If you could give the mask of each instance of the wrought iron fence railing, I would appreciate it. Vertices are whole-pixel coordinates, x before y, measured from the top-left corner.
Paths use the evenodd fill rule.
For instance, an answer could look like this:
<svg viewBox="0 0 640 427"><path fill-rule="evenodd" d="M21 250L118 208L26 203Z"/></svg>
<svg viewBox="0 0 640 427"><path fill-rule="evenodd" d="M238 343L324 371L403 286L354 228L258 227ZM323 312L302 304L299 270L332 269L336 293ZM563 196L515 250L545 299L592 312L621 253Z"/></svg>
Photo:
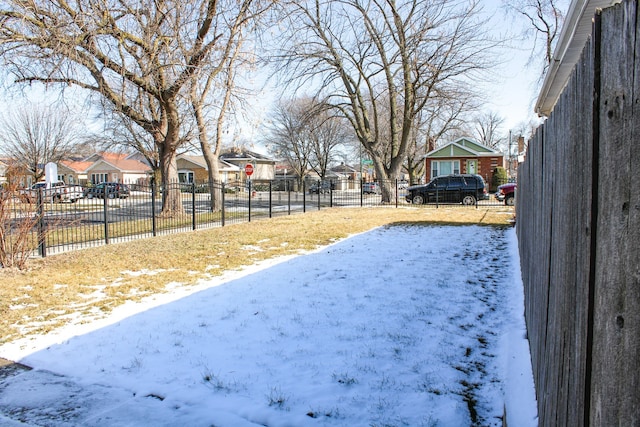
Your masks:
<svg viewBox="0 0 640 427"><path fill-rule="evenodd" d="M21 232L33 254L44 257L48 254L175 232L213 227L328 208L343 207L407 206L407 184L400 181L357 182L352 180L300 181L292 179L278 179L221 183L174 183L165 188L151 184L147 185L127 184L117 190L85 188L83 198L74 202L58 203L43 190L39 190L36 198L25 198L18 190L0 197L0 231L4 246L10 248ZM170 211L163 207L164 199L170 194L178 197L179 205ZM504 206L492 194L489 200L476 201L475 207ZM419 206L436 208L448 203L440 201Z"/></svg>

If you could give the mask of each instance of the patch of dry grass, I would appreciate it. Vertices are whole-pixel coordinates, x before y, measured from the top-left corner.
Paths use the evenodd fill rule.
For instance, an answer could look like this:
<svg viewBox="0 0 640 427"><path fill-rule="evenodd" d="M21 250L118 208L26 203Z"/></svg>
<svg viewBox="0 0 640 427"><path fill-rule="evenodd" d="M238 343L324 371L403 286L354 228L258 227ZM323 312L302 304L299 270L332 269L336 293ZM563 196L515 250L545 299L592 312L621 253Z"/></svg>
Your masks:
<svg viewBox="0 0 640 427"><path fill-rule="evenodd" d="M512 208L475 209L454 207L435 209L402 208L330 209L298 215L287 216L211 229L139 240L61 254L31 261L27 271L8 269L0 270L0 344L31 334L47 332L79 317L87 320L107 314L115 307L127 301L136 301L153 294L165 292L170 284L193 285L198 281L269 258L294 254L319 247L376 227L400 223L429 224L471 224L506 225L513 216Z"/></svg>

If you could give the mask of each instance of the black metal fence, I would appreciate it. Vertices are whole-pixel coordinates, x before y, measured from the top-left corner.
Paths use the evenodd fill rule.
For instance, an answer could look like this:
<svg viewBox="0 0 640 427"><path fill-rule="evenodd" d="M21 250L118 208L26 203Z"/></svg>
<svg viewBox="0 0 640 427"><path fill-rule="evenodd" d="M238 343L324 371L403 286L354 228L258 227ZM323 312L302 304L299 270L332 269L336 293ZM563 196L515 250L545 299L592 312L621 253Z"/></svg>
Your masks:
<svg viewBox="0 0 640 427"><path fill-rule="evenodd" d="M399 181L360 182L351 180L337 181L299 181L291 179L223 183L175 183L166 189L167 193L173 190L179 193L182 207L169 214L163 211L164 189L154 185L127 185L128 192L93 193L85 188L86 197L74 202L56 203L41 190L37 198L24 199L17 191L14 196L0 198L4 204L0 227L8 247L28 226L28 238L34 254L44 257L48 254L170 233L214 227L272 217L336 207L366 207L387 206L398 207L410 205L406 198L406 183ZM490 199L477 202L475 207L504 206L491 195ZM418 206L437 208L448 203L440 202Z"/></svg>

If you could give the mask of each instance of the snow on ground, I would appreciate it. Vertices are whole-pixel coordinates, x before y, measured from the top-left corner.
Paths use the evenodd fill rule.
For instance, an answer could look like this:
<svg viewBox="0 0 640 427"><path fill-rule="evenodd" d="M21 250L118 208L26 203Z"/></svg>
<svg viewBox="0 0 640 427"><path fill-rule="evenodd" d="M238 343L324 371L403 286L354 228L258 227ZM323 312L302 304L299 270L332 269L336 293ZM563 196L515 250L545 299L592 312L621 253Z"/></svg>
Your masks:
<svg viewBox="0 0 640 427"><path fill-rule="evenodd" d="M0 377L0 425L95 426L435 426L499 426L506 404L510 425L535 426L537 422L528 345L525 336L521 283L515 229L472 226L396 226L375 229L302 256L270 261L233 278L210 280L195 293L161 297L116 310L109 321L69 327L47 337L0 346L0 356L27 364L36 369Z"/></svg>

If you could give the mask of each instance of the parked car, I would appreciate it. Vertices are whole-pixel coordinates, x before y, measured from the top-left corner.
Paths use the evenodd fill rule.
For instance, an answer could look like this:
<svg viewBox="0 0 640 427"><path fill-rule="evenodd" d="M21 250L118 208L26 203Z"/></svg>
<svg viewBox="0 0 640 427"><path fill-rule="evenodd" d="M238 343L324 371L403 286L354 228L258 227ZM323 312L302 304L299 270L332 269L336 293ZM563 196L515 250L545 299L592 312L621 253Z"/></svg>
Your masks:
<svg viewBox="0 0 640 427"><path fill-rule="evenodd" d="M75 185L68 185L63 181L55 181L48 184L43 181L35 183L29 188L20 191L20 196L24 201L31 202L35 202L38 197L38 193L41 192L44 199L48 201L59 202L67 201L73 203L84 197L83 187Z"/></svg>
<svg viewBox="0 0 640 427"><path fill-rule="evenodd" d="M496 199L500 201L504 201L505 205L512 206L515 204L515 194L517 186L516 183L509 183L498 186L497 191L495 194Z"/></svg>
<svg viewBox="0 0 640 427"><path fill-rule="evenodd" d="M311 184L308 189L309 193L314 194L319 194L317 193L323 194L328 193L335 188L335 184L330 181L322 181L318 182L316 181Z"/></svg>
<svg viewBox="0 0 640 427"><path fill-rule="evenodd" d="M411 186L407 188L406 200L410 203L416 204L420 204L436 202L443 203L461 203L465 205L474 205L477 201L484 200L489 198L484 180L480 175L470 174L457 174L437 177L427 184Z"/></svg>
<svg viewBox="0 0 640 427"><path fill-rule="evenodd" d="M105 188L106 190L106 197L110 199L119 198L125 198L129 197L130 193L130 188L126 185L121 183L109 182L105 182L94 185L96 186L85 189L85 195L88 199L97 198L103 198L105 194Z"/></svg>
<svg viewBox="0 0 640 427"><path fill-rule="evenodd" d="M365 194L380 194L381 192L379 184L376 182L370 182L368 183L363 183L362 186L362 192Z"/></svg>

